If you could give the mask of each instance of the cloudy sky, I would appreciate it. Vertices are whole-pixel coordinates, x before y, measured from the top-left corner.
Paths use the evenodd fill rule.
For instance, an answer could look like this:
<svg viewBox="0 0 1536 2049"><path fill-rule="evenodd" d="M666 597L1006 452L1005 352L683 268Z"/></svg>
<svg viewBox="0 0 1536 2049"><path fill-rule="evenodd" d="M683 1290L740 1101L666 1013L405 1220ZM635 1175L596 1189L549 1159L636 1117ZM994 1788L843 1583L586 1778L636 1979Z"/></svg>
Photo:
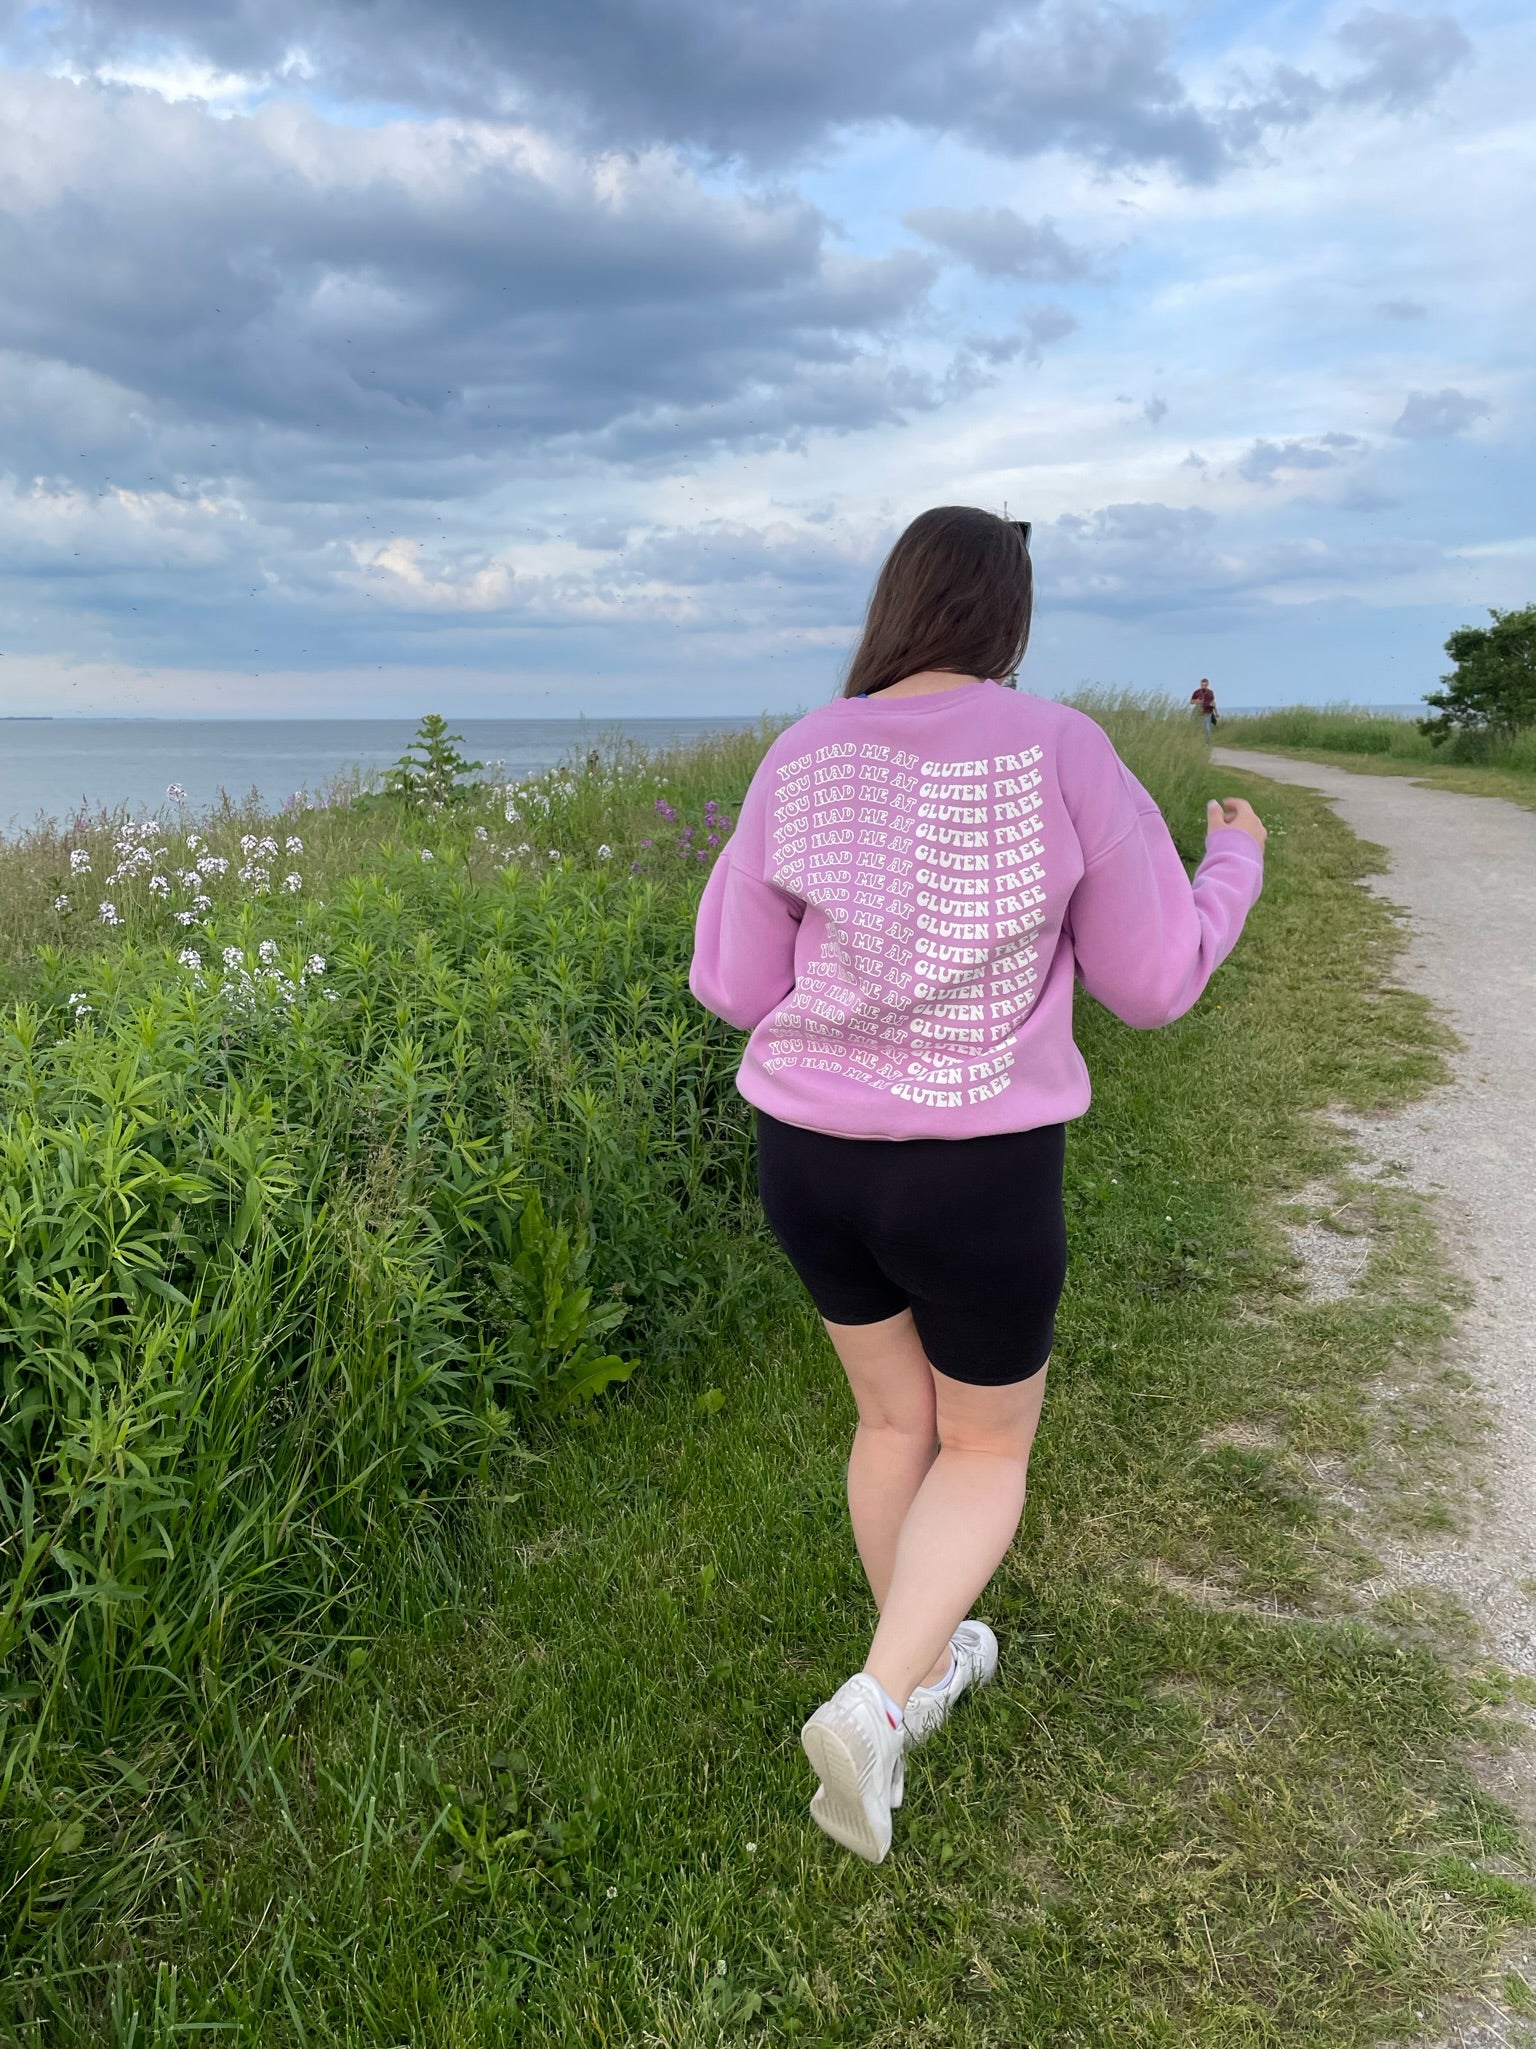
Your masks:
<svg viewBox="0 0 1536 2049"><path fill-rule="evenodd" d="M830 695L883 548L924 505L971 501L1035 521L1038 626L1025 682L1052 695L1091 681L1186 691L1206 672L1230 704L1342 697L1399 703L1434 685L1446 632L1486 607L1536 600L1530 255L1536 27L1515 0L1412 6L1195 0L1179 9L1073 0L0 0L0 711L541 714L786 709Z"/></svg>

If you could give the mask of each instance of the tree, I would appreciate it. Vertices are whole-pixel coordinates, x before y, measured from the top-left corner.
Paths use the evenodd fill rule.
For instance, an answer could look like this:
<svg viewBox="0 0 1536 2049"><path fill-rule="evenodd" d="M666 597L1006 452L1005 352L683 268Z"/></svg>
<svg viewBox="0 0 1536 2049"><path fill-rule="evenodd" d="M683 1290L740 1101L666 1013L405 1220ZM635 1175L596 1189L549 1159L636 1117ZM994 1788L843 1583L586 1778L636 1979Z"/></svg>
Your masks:
<svg viewBox="0 0 1536 2049"><path fill-rule="evenodd" d="M1439 715L1419 722L1419 729L1438 745L1459 730L1486 731L1508 738L1536 724L1536 604L1517 611L1491 610L1491 627L1463 627L1451 633L1444 646L1456 667L1440 679L1445 688L1425 697Z"/></svg>
<svg viewBox="0 0 1536 2049"><path fill-rule="evenodd" d="M482 769L486 764L466 759L458 749L462 736L448 732L446 720L438 713L423 716L411 747L386 774L385 787L389 794L405 798L419 808L436 810L467 793L460 787L460 779Z"/></svg>

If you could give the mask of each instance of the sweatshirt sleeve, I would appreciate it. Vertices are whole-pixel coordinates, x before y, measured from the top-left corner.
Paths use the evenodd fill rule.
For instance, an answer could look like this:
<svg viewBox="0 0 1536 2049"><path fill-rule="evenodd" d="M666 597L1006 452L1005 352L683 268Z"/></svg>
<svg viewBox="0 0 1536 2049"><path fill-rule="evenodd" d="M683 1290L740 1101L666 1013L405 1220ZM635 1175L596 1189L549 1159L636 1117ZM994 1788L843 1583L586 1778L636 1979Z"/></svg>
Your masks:
<svg viewBox="0 0 1536 2049"><path fill-rule="evenodd" d="M1170 1023L1191 1008L1237 940L1263 884L1263 850L1248 834L1228 826L1208 832L1204 858L1191 881L1157 806L1101 736L1105 760L1095 765L1100 775L1115 777L1115 788L1098 788L1091 804L1097 844L1084 843L1085 871L1070 900L1068 921L1079 974L1086 990L1126 1023L1145 1029Z"/></svg>
<svg viewBox="0 0 1536 2049"><path fill-rule="evenodd" d="M795 945L805 906L801 901L765 880L771 754L759 769L742 803L736 827L710 874L697 913L694 953L689 977L690 989L703 1006L740 1030L752 1030L792 991L795 981Z"/></svg>

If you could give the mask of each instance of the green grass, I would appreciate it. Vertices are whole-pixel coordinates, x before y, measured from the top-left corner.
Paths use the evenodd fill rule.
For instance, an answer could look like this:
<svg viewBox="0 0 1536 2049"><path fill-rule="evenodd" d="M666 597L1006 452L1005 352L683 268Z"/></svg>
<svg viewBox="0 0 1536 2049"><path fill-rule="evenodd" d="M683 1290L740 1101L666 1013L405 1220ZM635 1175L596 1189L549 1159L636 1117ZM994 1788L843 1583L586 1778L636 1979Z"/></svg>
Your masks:
<svg viewBox="0 0 1536 2049"><path fill-rule="evenodd" d="M1420 732L1414 720L1382 715L1363 707L1345 705L1299 706L1262 714L1234 714L1222 719L1216 734L1220 745L1253 748L1321 761L1357 772L1411 776L1418 782L1471 794L1496 796L1536 808L1536 733L1528 732L1511 741L1489 734L1463 733L1438 746Z"/></svg>
<svg viewBox="0 0 1536 2049"><path fill-rule="evenodd" d="M1004 1679L915 1760L892 1858L871 1870L810 1828L799 1720L859 1659L871 1619L841 1501L851 1405L824 1340L753 1214L744 1115L727 1084L736 1038L688 1009L679 988L695 868L674 849L641 849L658 794L689 818L742 786L744 748L550 795L565 861L502 870L474 836L484 812L427 822L392 854L362 830L311 892L257 908L344 963L313 1054L234 1039L223 1049L312 1170L371 1191L345 1268L306 1302L370 1307L347 1288L424 1260L496 1368L510 1327L517 1373L457 1396L432 1474L294 1536L266 1511L355 1391L377 1444L408 1464L422 1454L348 1337L327 1374L291 1331L266 1430L221 1492L192 1487L203 1533L260 1514L270 1565L233 1574L234 1623L207 1599L205 1559L163 1542L134 1554L155 1615L201 1615L167 1686L154 1640L119 1651L112 1733L61 1629L67 1599L35 1614L25 1651L56 1694L12 1700L7 1741L11 1971L0 2023L5 2040L160 2049L202 2036L257 2046L723 2043L1244 2045L1312 2049L1425 2035L1440 1994L1478 1982L1530 1898L1499 1873L1517 1839L1467 1767L1498 1684L1458 1669L1414 1616L1361 1619L1351 1591L1366 1562L1309 1482L1313 1459L1373 1460L1372 1381L1409 1361L1431 1378L1448 1311L1410 1219L1383 1222L1369 1295L1309 1303L1276 1218L1277 1202L1339 1159L1321 1108L1394 1106L1435 1080L1443 1035L1388 979L1399 937L1361 881L1372 860L1310 792L1269 789L1270 879L1247 938L1196 1013L1162 1034L1133 1034L1085 1004L1080 1026L1097 1093L1068 1150L1074 1259L1022 1537L983 1606L1004 1640ZM513 1216L528 1182L591 1253L584 1281L540 1261L541 1286L625 1304L611 1342L640 1366L597 1402L556 1410L567 1362L529 1289L499 1283L472 1230L433 1209L452 1168L451 1120L512 1133ZM54 1046L79 1038L60 996L91 991L95 1044L139 1045L171 973L146 922L33 972ZM1197 732L1143 704L1099 707L1191 848L1211 780ZM405 1035L424 1042L413 1113L384 1116L364 1080ZM398 1357L428 1316L379 1318ZM624 1012L638 970L650 1001Z"/></svg>

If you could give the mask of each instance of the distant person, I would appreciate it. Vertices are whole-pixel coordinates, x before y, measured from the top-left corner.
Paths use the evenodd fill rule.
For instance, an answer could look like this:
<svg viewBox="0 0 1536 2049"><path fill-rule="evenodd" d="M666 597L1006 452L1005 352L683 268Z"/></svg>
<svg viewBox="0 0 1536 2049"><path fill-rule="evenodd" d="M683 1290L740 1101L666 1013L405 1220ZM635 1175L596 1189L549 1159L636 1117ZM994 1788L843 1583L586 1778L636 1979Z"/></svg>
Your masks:
<svg viewBox="0 0 1536 2049"><path fill-rule="evenodd" d="M1205 737L1210 741L1217 720L1216 699L1208 679L1202 678L1196 690L1192 692L1190 701L1200 714Z"/></svg>
<svg viewBox="0 0 1536 2049"><path fill-rule="evenodd" d="M873 1862L887 1854L908 1751L942 1723L961 1694L994 1676L999 1650L991 1628L968 1613L1014 1541L1067 1260L1062 1183L1066 1123L1088 1107L1090 1080L1071 1033L1074 980L1130 1024L1156 1027L1187 1012L1235 942L1262 884L1264 826L1240 798L1209 803L1207 852L1192 883L1157 809L1092 719L1067 706L1002 687L1028 644L1033 578L1024 531L982 510L950 506L922 514L884 563L842 695L781 733L766 752L700 904L690 986L708 1008L750 1034L737 1084L756 1112L760 1191L768 1221L823 1317L859 1414L847 1474L850 1521L880 1620L862 1667L810 1716L801 1739L819 1780L810 1815L836 1841Z"/></svg>

